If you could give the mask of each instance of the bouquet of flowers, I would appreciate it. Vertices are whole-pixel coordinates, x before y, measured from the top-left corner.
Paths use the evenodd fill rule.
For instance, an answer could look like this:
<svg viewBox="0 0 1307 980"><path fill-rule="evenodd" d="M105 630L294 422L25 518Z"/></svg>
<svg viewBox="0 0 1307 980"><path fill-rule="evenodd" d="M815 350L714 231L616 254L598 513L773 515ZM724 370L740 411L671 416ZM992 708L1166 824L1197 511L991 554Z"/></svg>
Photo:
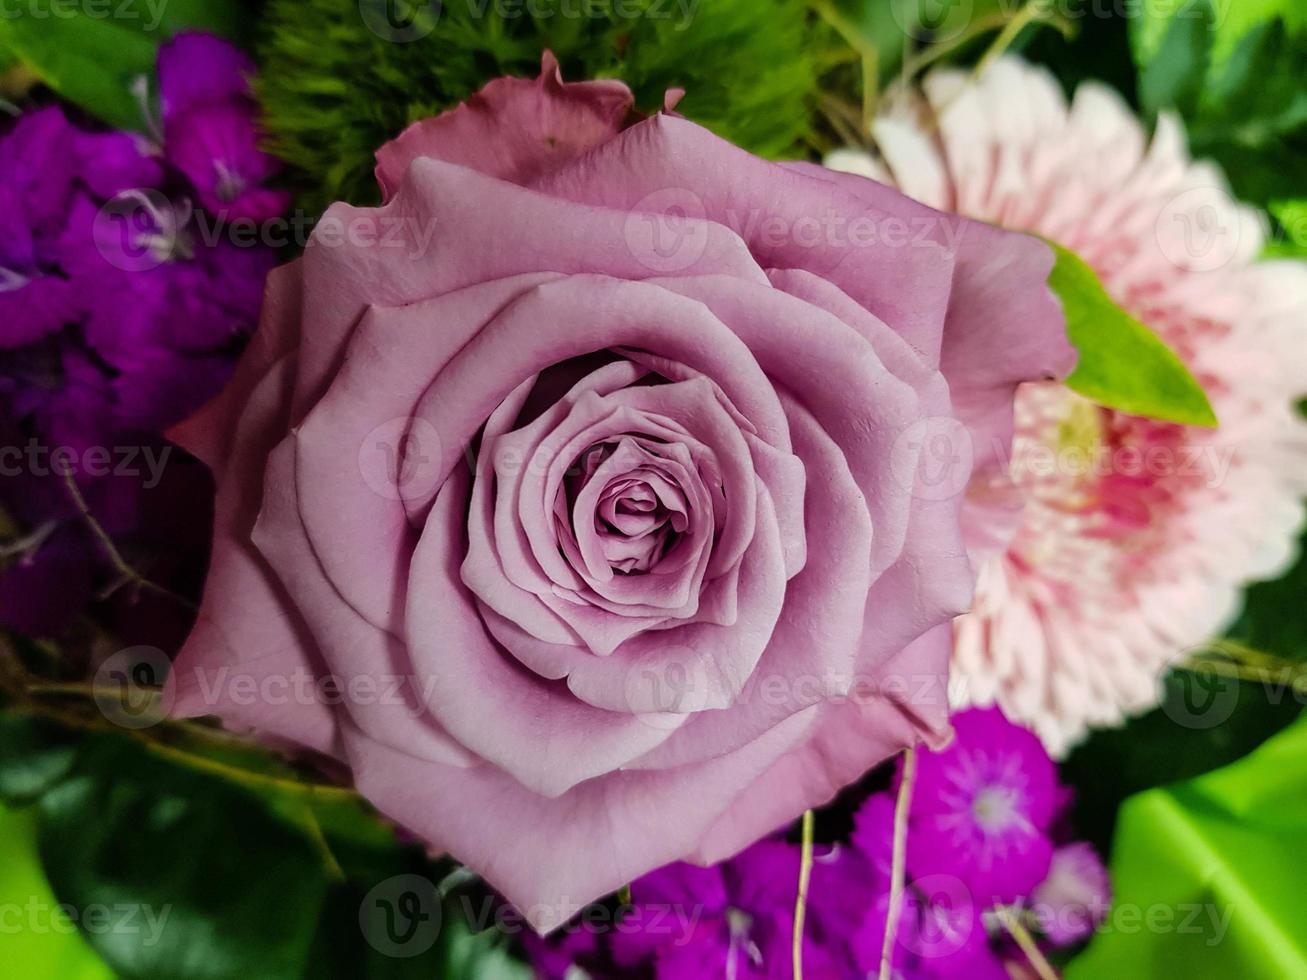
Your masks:
<svg viewBox="0 0 1307 980"><path fill-rule="evenodd" d="M1307 623L1301 541L1307 484L1307 121L1301 88L1307 20L1293 1L1101 4L1080 0L160 0L21 0L0 22L0 594L0 934L24 977L225 978L1031 978L1153 975L1163 961L1200 976L1307 977L1297 889L1307 800Z"/></svg>

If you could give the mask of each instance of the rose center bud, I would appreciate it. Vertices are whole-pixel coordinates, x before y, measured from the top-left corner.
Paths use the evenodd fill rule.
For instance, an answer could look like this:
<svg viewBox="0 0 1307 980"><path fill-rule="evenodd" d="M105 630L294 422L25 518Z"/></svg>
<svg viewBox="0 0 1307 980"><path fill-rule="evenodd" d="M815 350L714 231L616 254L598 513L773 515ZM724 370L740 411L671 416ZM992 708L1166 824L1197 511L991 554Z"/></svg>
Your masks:
<svg viewBox="0 0 1307 980"><path fill-rule="evenodd" d="M601 566L623 575L637 575L680 568L693 543L692 499L704 497L701 478L683 447L646 435L628 433L590 445L577 459L567 474L555 510L560 536L560 549L579 570L593 573Z"/></svg>

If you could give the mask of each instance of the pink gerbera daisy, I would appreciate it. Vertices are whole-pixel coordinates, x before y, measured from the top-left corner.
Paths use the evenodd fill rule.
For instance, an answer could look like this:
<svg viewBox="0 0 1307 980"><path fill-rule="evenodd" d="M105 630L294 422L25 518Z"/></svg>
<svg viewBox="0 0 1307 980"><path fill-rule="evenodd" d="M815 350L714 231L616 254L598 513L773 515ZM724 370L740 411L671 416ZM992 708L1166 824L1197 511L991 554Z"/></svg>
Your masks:
<svg viewBox="0 0 1307 980"><path fill-rule="evenodd" d="M1219 170L1190 160L1179 121L1164 114L1150 140L1124 101L1103 85L1083 84L1070 106L1048 72L1002 57L977 80L957 71L937 71L925 79L921 94L896 93L873 127L876 156L852 150L833 153L827 165L891 182L928 205L1048 237L1075 251L1094 267L1111 294L1176 349L1206 389L1221 424L1216 431L1161 423L1100 408L1055 382L1028 386L1018 395L1013 458L976 475L968 489L973 539L1008 542L999 552L976 549L981 580L973 612L957 622L954 662L958 704L999 704L1009 717L1034 729L1054 754L1061 754L1093 725L1110 724L1156 703L1162 669L1224 628L1236 613L1244 584L1276 575L1292 557L1307 487L1307 430L1294 405L1307 386L1307 267L1290 261L1258 262L1264 231L1255 212L1232 199ZM1019 513L1019 527L1009 543L1006 523Z"/></svg>

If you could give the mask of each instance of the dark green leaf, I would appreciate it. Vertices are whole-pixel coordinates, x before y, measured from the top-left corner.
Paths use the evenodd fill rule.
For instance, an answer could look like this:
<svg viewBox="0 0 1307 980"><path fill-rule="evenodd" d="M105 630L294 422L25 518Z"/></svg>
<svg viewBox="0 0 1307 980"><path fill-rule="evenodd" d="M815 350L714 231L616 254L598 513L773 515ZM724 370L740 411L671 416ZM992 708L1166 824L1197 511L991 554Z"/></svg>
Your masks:
<svg viewBox="0 0 1307 980"><path fill-rule="evenodd" d="M1302 160L1307 150L1307 91L1301 83L1307 71L1307 5L1279 0L1240 0L1239 4L1219 3L1214 14L1212 0L1186 5L1162 15L1157 8L1135 21L1133 38L1140 67L1141 103L1150 116L1163 109L1178 108L1183 115L1195 158L1212 158L1224 169L1238 198L1264 206L1273 201L1301 197L1305 189Z"/></svg>
<svg viewBox="0 0 1307 980"><path fill-rule="evenodd" d="M1192 425L1214 426L1217 422L1205 393L1182 362L1155 334L1111 299L1090 267L1074 253L1054 244L1058 258L1048 283L1063 303L1070 340L1080 354L1076 369L1067 380L1068 387L1101 404L1132 414Z"/></svg>
<svg viewBox="0 0 1307 980"><path fill-rule="evenodd" d="M33 801L67 774L73 766L77 753L76 742L65 729L37 717L14 711L0 712L0 800L13 805L21 805Z"/></svg>
<svg viewBox="0 0 1307 980"><path fill-rule="evenodd" d="M1298 559L1285 575L1277 580L1254 585L1246 591L1243 612L1227 633L1230 637L1251 648L1294 662L1307 662L1307 618L1304 614L1303 600L1307 593L1307 558L1303 555L1307 547L1307 537L1299 542Z"/></svg>
<svg viewBox="0 0 1307 980"><path fill-rule="evenodd" d="M41 798L41 853L48 876L60 899L81 908L96 905L133 907L132 923L116 920L118 928L86 932L88 940L117 973L132 980L231 980L300 978L324 897L326 879L321 852L308 839L271 814L250 792L156 756L132 739L106 735L85 743L76 771Z"/></svg>

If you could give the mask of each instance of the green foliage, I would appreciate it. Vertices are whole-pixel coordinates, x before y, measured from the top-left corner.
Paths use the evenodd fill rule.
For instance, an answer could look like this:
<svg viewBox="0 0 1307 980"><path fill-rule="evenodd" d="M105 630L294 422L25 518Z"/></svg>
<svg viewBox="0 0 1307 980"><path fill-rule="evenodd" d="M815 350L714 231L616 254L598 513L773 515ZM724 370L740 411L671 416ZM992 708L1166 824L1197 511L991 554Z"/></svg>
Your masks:
<svg viewBox="0 0 1307 980"><path fill-rule="evenodd" d="M42 860L57 894L75 906L138 904L153 912L161 926L151 934L129 932L126 927L88 936L93 946L121 977L146 978L174 975L215 980L250 976L295 979L311 942L325 886L318 854L308 841L258 807L239 789L152 758L125 739L105 738L84 749L81 767L40 799ZM148 930L148 916L137 923Z"/></svg>
<svg viewBox="0 0 1307 980"><path fill-rule="evenodd" d="M1092 269L1079 256L1056 244L1057 261L1048 283L1063 303L1069 339L1079 353L1078 364L1066 383L1074 390L1099 403L1128 413L1186 424L1212 426L1217 422L1205 393L1178 357L1147 327L1115 303L1106 292Z"/></svg>
<svg viewBox="0 0 1307 980"><path fill-rule="evenodd" d="M1304 191L1303 156L1307 151L1307 90L1301 82L1307 71L1307 17L1301 11L1289 19L1278 17L1253 23L1244 8L1223 3L1219 13L1209 0L1185 6L1186 13L1169 21L1150 55L1141 62L1140 95L1143 108L1150 114L1172 108L1183 114L1195 157L1210 157L1222 165L1239 197L1260 205L1301 197ZM1275 3L1257 3L1249 7L1275 12ZM1248 28L1234 38L1234 30ZM1137 54L1143 42L1136 41Z"/></svg>
<svg viewBox="0 0 1307 980"><path fill-rule="evenodd" d="M1289 684L1277 681L1269 684L1241 680L1206 669L1176 669L1162 679L1161 706L1116 728L1096 729L1061 765L1063 779L1076 789L1072 822L1079 836L1092 841L1102 854L1110 850L1121 804L1133 794L1180 780L1195 777L1244 757L1299 716L1302 705Z"/></svg>
<svg viewBox="0 0 1307 980"><path fill-rule="evenodd" d="M1136 17L1131 18L1131 44L1139 65L1146 65L1157 56L1167 33L1178 21L1187 19L1200 21L1211 35L1211 50L1213 61L1219 65L1232 53L1241 38L1254 28L1268 21L1281 18L1294 30L1307 28L1307 7L1298 0L1223 0L1195 2L1191 0L1145 0Z"/></svg>
<svg viewBox="0 0 1307 980"><path fill-rule="evenodd" d="M0 19L0 61L6 61L5 50L56 92L114 127L141 131L145 124L133 88L140 78L152 76L158 46L180 30L191 28L206 30L239 40L246 19L238 0L166 0L157 3L109 1L100 5L60 5L58 16L52 15L48 6L36 5ZM45 10L46 16L37 16L37 10Z"/></svg>
<svg viewBox="0 0 1307 980"><path fill-rule="evenodd" d="M1068 980L1149 978L1159 976L1238 977L1242 980L1276 980L1307 975L1307 935L1301 927L1307 904L1302 882L1307 866L1301 841L1307 832L1307 797L1301 787L1307 761L1307 722L1297 723L1236 764L1191 781L1138 795L1125 804L1111 862L1115 908L1105 928L1067 971Z"/></svg>
<svg viewBox="0 0 1307 980"><path fill-rule="evenodd" d="M378 197L372 177L374 150L412 122L452 107L498 75L536 76L543 48L555 51L567 80L612 76L628 82L642 111L657 110L668 87L683 87L687 93L677 110L747 149L768 157L792 154L807 131L816 85L816 68L810 47L811 19L802 0L761 3L756 0L638 0L622 3L546 0L525 6L505 0L448 0L433 19L430 7L416 6L411 28L388 28L381 0L271 0L264 14L268 31L260 47L260 84L271 148L299 170L300 204L315 214L334 199L369 204Z"/></svg>
<svg viewBox="0 0 1307 980"><path fill-rule="evenodd" d="M20 713L0 713L0 801L12 805L29 804L66 775L74 764L77 752L76 743L60 726Z"/></svg>
<svg viewBox="0 0 1307 980"><path fill-rule="evenodd" d="M1299 542L1297 562L1279 579L1254 585L1246 591L1242 613L1228 631L1229 637L1251 648L1294 663L1307 662L1307 619L1303 610L1303 597L1307 595L1307 536Z"/></svg>
<svg viewBox="0 0 1307 980"><path fill-rule="evenodd" d="M297 980L309 977L319 980L427 980L432 977L525 980L524 968L512 957L509 937L495 927L474 932L467 919L481 917L491 925L496 899L473 877L460 894L446 887L453 863L430 861L418 847L402 841L350 790L307 781L298 770L248 743L216 733L210 739L167 728L129 734L79 730L11 709L0 713L0 798L31 800L43 872L49 883L43 892L30 883L41 870L24 873L25 895L52 894L47 905L63 902L80 910L104 906L109 917L96 928L82 921L83 936L112 972L125 980ZM388 949L385 934L363 929L363 911L383 902L406 914L395 884L414 875L433 896L431 932L418 933L418 945ZM25 975L96 979L109 975L92 962L83 943L66 953L69 970ZM0 872L21 860L21 840L8 843ZM0 887L13 882L0 873Z"/></svg>
<svg viewBox="0 0 1307 980"><path fill-rule="evenodd" d="M0 804L0 838L4 843L4 860L0 862L0 908L8 909L3 938L3 952L6 975L25 980L113 980L113 974L76 933L74 926L54 910L59 902L44 875L37 855L35 814L31 811L9 810Z"/></svg>
<svg viewBox="0 0 1307 980"><path fill-rule="evenodd" d="M1293 200L1272 202L1269 209L1275 223L1271 240L1264 252L1266 258L1307 258L1307 197Z"/></svg>

